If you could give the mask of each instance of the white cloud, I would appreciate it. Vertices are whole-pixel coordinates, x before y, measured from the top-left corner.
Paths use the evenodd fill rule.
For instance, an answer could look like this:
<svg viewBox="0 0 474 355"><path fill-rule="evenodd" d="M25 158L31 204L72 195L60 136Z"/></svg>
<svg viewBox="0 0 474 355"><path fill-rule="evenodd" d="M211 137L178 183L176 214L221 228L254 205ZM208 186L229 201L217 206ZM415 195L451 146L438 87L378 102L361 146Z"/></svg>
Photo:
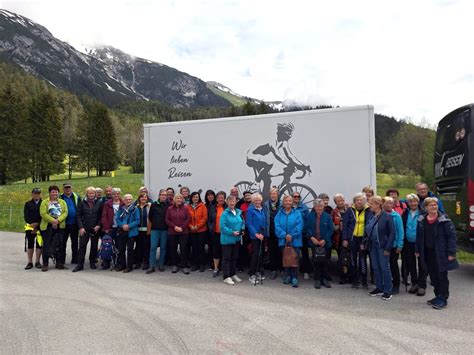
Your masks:
<svg viewBox="0 0 474 355"><path fill-rule="evenodd" d="M401 1L251 1L149 1L0 1L0 7L21 13L43 25L62 40L83 45L102 44L112 45L129 53L166 64L206 80L216 80L244 95L271 100L291 99L305 103L343 105L374 104L376 111L401 118L410 117L416 121L424 119L434 123L454 108L473 101L474 83L474 48L471 44L473 5L468 1L437 0Z"/></svg>

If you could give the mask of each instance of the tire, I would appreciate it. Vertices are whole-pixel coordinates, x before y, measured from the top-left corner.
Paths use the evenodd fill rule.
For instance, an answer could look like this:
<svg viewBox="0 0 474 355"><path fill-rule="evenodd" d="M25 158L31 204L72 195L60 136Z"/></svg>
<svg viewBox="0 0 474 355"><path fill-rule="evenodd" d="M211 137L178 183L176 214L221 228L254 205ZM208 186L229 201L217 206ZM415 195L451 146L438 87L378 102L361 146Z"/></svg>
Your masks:
<svg viewBox="0 0 474 355"><path fill-rule="evenodd" d="M250 188L255 184L253 182L249 181L238 181L234 186L238 189L239 193L239 196L243 196L243 192L247 191L258 192L260 191L255 191Z"/></svg>
<svg viewBox="0 0 474 355"><path fill-rule="evenodd" d="M295 192L299 192L301 197L301 202L302 202L311 210L313 207L313 201L317 198L317 194L316 193L313 189L306 185L297 183L291 183L287 185L286 185L284 189L280 191L281 196L290 195L290 196Z"/></svg>

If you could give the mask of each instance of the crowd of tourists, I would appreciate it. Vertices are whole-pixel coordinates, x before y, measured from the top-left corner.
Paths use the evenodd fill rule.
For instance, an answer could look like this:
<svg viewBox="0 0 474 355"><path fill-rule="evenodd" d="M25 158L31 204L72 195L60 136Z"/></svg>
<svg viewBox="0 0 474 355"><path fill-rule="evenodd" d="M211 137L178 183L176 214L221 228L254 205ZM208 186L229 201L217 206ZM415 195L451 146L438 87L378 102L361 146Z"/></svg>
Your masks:
<svg viewBox="0 0 474 355"><path fill-rule="evenodd" d="M201 191L192 192L184 186L176 194L173 188L159 190L156 201L152 200L146 187L140 188L137 200L130 194L122 194L121 189L109 186L104 189L88 187L83 197L74 192L71 183L64 183L62 192L57 185L49 186L47 198L42 199L39 187L32 190L32 199L25 203L25 249L28 259L27 270L35 268L48 272L51 260L56 269L65 270L68 240L70 244L72 271L79 272L85 268L87 249L90 269L114 270L125 273L142 270L149 274L168 269L173 273L182 272L187 275L193 272L212 271L212 277L217 278L220 274L226 286L240 283L246 270L249 282L255 285L263 283L266 278L282 280L283 284L298 288L300 275L307 280L313 275L315 289L330 288L335 276L341 285L348 284L355 289L366 289L370 295L387 301L400 292L402 284L411 295L425 296L428 276L436 296L426 303L436 309L447 307L449 292L448 271L457 267L456 252L456 236L453 223L444 212L442 204L423 182L416 185L416 192L400 198L398 189L389 189L384 197L376 196L370 186L355 194L349 202L341 193L332 197L322 192L309 208L301 201L301 195L296 191L289 195L279 196L278 188L271 189L268 200L264 201L260 193L247 191L241 197L236 187L231 187L230 192L207 190L201 199ZM376 285L369 292L369 283Z"/></svg>

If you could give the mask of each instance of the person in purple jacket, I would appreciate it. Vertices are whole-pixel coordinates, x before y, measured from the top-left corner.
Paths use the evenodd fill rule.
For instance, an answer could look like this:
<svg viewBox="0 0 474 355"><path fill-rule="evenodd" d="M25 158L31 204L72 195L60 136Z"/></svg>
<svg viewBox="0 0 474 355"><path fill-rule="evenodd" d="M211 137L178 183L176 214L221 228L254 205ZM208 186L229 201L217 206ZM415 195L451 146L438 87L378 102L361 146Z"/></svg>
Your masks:
<svg viewBox="0 0 474 355"><path fill-rule="evenodd" d="M170 246L170 254L172 269L172 273L177 273L180 267L181 267L184 274L189 274L188 231L189 217L188 208L183 204L184 200L182 195L179 193L174 196L173 204L167 209L165 220L168 227L168 243ZM179 258L177 249L179 243L180 256Z"/></svg>

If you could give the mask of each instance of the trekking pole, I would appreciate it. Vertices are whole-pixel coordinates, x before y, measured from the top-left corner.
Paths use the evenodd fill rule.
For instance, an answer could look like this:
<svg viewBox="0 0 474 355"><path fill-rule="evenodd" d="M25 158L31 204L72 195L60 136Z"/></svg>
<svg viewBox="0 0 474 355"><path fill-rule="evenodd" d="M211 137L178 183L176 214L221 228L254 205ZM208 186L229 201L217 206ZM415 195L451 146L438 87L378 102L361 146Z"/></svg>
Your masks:
<svg viewBox="0 0 474 355"><path fill-rule="evenodd" d="M262 250L263 240L260 240L260 244L258 252L257 267L257 271L260 276L260 284L263 284L262 273L261 275L260 268L260 257ZM256 286L257 282L257 277L255 280L254 286Z"/></svg>

